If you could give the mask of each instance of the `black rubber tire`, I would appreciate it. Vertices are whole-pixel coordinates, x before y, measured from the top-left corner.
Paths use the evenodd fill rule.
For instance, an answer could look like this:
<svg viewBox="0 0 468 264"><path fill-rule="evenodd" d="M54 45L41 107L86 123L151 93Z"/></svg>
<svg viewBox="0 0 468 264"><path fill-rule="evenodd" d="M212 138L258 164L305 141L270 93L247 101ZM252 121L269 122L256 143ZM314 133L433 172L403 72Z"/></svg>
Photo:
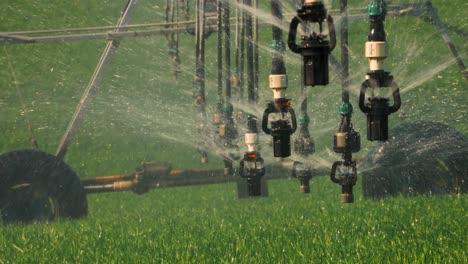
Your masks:
<svg viewBox="0 0 468 264"><path fill-rule="evenodd" d="M88 210L86 195L77 174L62 160L52 155L41 151L40 150L16 150L0 155L0 210L3 223L28 223L38 221L51 221L59 219L76 219L86 216ZM54 209L49 209L48 200ZM47 210L54 212L46 213Z"/></svg>

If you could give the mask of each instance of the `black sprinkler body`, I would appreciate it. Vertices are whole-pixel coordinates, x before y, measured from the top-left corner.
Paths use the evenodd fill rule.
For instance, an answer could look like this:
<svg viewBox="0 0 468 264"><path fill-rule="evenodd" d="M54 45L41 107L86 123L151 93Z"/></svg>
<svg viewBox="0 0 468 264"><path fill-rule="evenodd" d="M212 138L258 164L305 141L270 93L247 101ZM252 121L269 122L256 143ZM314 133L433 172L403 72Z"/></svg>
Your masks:
<svg viewBox="0 0 468 264"><path fill-rule="evenodd" d="M239 174L242 177L247 179L248 191L248 196L261 196L261 179L265 173L264 161L259 152L253 151L251 152L246 152L243 158L240 163Z"/></svg>
<svg viewBox="0 0 468 264"><path fill-rule="evenodd" d="M341 203L354 203L353 187L357 181L357 176L356 161L348 161L342 160L344 161L337 161L333 163L330 177L333 182L338 184L342 186L342 191L340 197Z"/></svg>
<svg viewBox="0 0 468 264"><path fill-rule="evenodd" d="M385 1L381 0L370 0L368 6L369 22L370 26L368 36L368 40L365 45L365 55L369 61L369 71L361 87L359 99L359 107L362 112L366 114L367 118L367 139L371 141L388 141L388 116L398 110L401 105L401 101L399 88L388 71L385 71L383 65L384 61L388 55L388 46L386 40L386 34L384 28L384 24L387 8ZM390 105L390 99L380 96L374 96L376 90L381 90L388 87L392 89L393 105ZM366 97L366 91L371 90L369 97Z"/></svg>
<svg viewBox="0 0 468 264"><path fill-rule="evenodd" d="M297 11L297 15L291 20L288 38L288 46L292 52L300 54L303 58L304 70L303 78L304 85L310 86L323 85L327 85L329 82L329 77L328 56L334 48L336 44L336 36L332 17L328 14L322 2L317 2L310 4L305 4ZM309 35L305 35L301 36L301 44L297 46L296 42L297 28L300 22L307 23L318 23L319 27L319 32L313 32ZM330 40L326 40L327 36L322 34L323 29L322 27L324 22L326 22L329 28Z"/></svg>
<svg viewBox="0 0 468 264"><path fill-rule="evenodd" d="M262 129L266 134L270 134L273 138L273 145L274 157L289 157L291 154L291 143L290 136L296 131L297 127L297 123L295 114L294 110L290 105L289 99L279 98L268 104L264 112L262 122ZM270 121L270 128L268 125L269 118L271 114L276 114L274 115L281 117L277 120Z"/></svg>
<svg viewBox="0 0 468 264"><path fill-rule="evenodd" d="M385 74L369 74L371 78L365 81L361 87L359 102L359 106L361 111L367 115L367 139L371 141L388 141L388 116L398 110L401 105L401 100L398 85L393 81L393 77L387 73ZM393 101L393 105L390 105L390 99L383 97L367 97L367 103L366 100L366 91L371 88L377 88L387 86L392 87L393 93L392 92ZM380 76L377 79L376 76Z"/></svg>

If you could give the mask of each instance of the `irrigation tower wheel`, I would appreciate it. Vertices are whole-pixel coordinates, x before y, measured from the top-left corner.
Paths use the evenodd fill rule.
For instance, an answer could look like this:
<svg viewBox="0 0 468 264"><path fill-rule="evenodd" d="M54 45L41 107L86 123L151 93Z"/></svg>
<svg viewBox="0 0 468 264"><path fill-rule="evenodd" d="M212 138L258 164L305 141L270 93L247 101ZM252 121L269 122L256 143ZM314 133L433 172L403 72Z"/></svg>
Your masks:
<svg viewBox="0 0 468 264"><path fill-rule="evenodd" d="M0 211L3 223L28 223L38 221L51 221L59 219L76 219L87 215L87 202L86 195L77 174L62 160L54 156L41 151L28 149L26 150L16 150L0 155Z"/></svg>

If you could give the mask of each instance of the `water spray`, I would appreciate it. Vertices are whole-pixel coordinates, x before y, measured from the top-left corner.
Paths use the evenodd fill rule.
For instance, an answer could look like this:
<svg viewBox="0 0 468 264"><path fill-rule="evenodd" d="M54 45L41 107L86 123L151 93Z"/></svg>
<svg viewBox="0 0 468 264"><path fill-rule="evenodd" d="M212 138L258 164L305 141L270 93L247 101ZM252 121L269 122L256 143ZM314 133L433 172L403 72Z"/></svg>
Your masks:
<svg viewBox="0 0 468 264"><path fill-rule="evenodd" d="M359 99L359 106L362 112L367 115L367 139L371 141L388 141L388 116L398 110L401 105L401 100L398 86L389 72L383 69L383 63L388 54L388 46L386 40L386 34L384 28L384 22L387 10L387 6L384 0L370 0L368 6L368 10L370 25L370 30L368 36L368 40L365 45L365 55L369 61L369 71L364 82L361 87ZM375 95L375 92L385 87L389 87L392 89L393 105L389 104L390 99L379 95ZM366 96L368 91L370 91L370 96Z"/></svg>
<svg viewBox="0 0 468 264"><path fill-rule="evenodd" d="M301 8L297 10L297 15L291 20L288 38L288 47L295 53L299 53L303 58L303 80L304 84L310 86L323 85L327 85L329 81L328 54L334 49L336 42L336 36L332 17L328 15L325 6L321 0L304 0L304 3ZM296 45L297 28L300 22L310 25L318 24L319 31L317 32L313 31L312 34L301 36L301 45ZM330 38L330 40L327 40L327 35L324 34L323 25L325 22L328 27Z"/></svg>
<svg viewBox="0 0 468 264"><path fill-rule="evenodd" d="M239 171L240 176L247 179L248 192L248 196L261 196L261 179L265 173L264 161L260 154L259 149L257 122L257 118L251 115L247 115L247 130L245 134L245 143L248 149L245 153L243 158L240 162L240 166Z"/></svg>
<svg viewBox="0 0 468 264"><path fill-rule="evenodd" d="M283 56L285 48L284 42L282 40L282 30L276 26L273 26L272 31L273 39L270 47L273 51L272 54L272 69L269 78L270 87L273 93L274 101L269 102L263 114L262 123L262 130L273 137L273 147L274 157L289 157L291 154L291 148L290 135L296 131L297 127L297 123L294 109L291 106L290 100L285 97L285 92L287 88L287 76ZM281 14L279 6L279 1L275 0L272 3L272 12L274 17L281 17Z"/></svg>

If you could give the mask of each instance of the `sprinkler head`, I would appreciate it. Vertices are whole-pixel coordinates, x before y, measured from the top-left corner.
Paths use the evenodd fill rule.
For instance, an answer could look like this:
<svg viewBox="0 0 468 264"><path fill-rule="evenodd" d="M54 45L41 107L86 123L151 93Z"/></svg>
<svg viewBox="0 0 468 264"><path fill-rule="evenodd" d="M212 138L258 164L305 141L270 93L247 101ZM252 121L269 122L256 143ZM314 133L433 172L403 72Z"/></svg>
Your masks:
<svg viewBox="0 0 468 264"><path fill-rule="evenodd" d="M247 179L248 188L248 192L249 196L261 196L261 178L265 173L264 161L259 152L253 151L251 152L246 152L243 158L240 163L239 174L242 177Z"/></svg>
<svg viewBox="0 0 468 264"><path fill-rule="evenodd" d="M351 121L351 116L353 112L353 108L352 104L348 102L345 102L340 105L339 110L341 117L341 122L339 128L334 137L334 143L333 150L337 153L354 153L360 151L361 144L360 139L360 134L354 130Z"/></svg>
<svg viewBox="0 0 468 264"><path fill-rule="evenodd" d="M398 110L401 105L401 100L398 85L393 81L393 77L388 72L380 71L367 73L369 79L362 83L359 100L359 106L362 112L367 115L367 138L371 141L388 141L388 116ZM374 89L387 86L392 87L393 93L393 105L389 105L389 98L379 97L367 97L367 103L365 103L367 89Z"/></svg>
<svg viewBox="0 0 468 264"><path fill-rule="evenodd" d="M357 181L357 176L356 161L348 161L342 160L344 161L338 161L334 162L332 166L330 178L331 178L332 182L336 183L342 186L342 191L340 197L340 201L343 203L350 203L354 202L353 191L353 187Z"/></svg>
<svg viewBox="0 0 468 264"><path fill-rule="evenodd" d="M304 156L312 155L315 151L315 144L313 138L309 136L303 135L300 136L294 140L294 149L295 153Z"/></svg>
<svg viewBox="0 0 468 264"><path fill-rule="evenodd" d="M299 132L299 136L295 139L294 143L294 147L295 153L303 156L307 156L313 154L315 151L315 143L313 139L310 135L308 128L308 125L310 121L309 117L306 113L299 116L299 123L300 127Z"/></svg>
<svg viewBox="0 0 468 264"><path fill-rule="evenodd" d="M312 177L312 169L308 166L300 162L295 162L293 163L292 172L292 176L299 179L300 183L299 191L302 193L310 193L310 180Z"/></svg>
<svg viewBox="0 0 468 264"><path fill-rule="evenodd" d="M199 146L197 148L198 153L199 151L200 157L200 162L204 164L207 163L208 163L208 155L206 151L203 147Z"/></svg>
<svg viewBox="0 0 468 264"><path fill-rule="evenodd" d="M304 80L303 78L304 85L314 86L319 85L327 85L329 81L328 54L330 53L329 42L325 40L320 36L315 34L310 35L302 37L302 47L301 54L303 58Z"/></svg>
<svg viewBox="0 0 468 264"><path fill-rule="evenodd" d="M297 11L297 15L292 19L288 36L288 46L294 53L298 53L302 55L303 59L304 81L303 79L304 85L308 85L312 86L319 85L327 85L329 81L328 54L334 49L336 42L336 36L332 17L328 15L322 1L306 1L302 7ZM297 46L296 42L297 28L299 23L318 23L319 28L319 32L313 32L309 35L303 35L301 38L301 44ZM323 29L322 26L325 21L328 25L330 37L330 41L327 40L327 36L322 33Z"/></svg>
<svg viewBox="0 0 468 264"><path fill-rule="evenodd" d="M297 128L297 124L294 110L290 105L289 99L282 98L278 98L268 104L264 112L262 122L262 129L266 134L270 134L273 138L273 149L275 157L287 157L291 155L291 148L290 135L294 133ZM267 126L269 121L270 127Z"/></svg>

